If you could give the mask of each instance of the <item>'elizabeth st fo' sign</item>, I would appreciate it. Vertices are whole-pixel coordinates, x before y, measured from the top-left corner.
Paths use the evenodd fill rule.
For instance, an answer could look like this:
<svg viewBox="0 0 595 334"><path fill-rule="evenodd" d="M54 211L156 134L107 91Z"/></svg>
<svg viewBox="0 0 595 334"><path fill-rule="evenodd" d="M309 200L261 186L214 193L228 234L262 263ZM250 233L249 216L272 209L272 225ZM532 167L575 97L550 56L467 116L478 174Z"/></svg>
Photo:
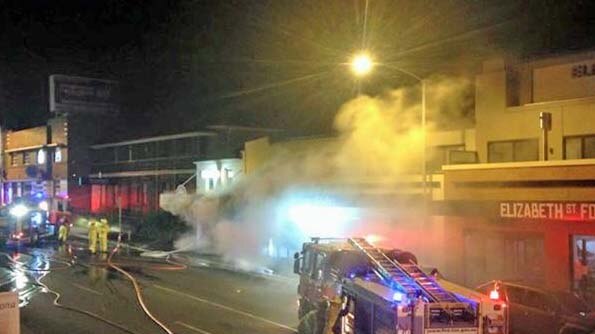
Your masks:
<svg viewBox="0 0 595 334"><path fill-rule="evenodd" d="M524 219L540 219L553 220L576 221L591 221L595 222L595 203L589 202L542 202L520 201L513 201L511 202L501 202L499 206L499 215L501 218Z"/></svg>

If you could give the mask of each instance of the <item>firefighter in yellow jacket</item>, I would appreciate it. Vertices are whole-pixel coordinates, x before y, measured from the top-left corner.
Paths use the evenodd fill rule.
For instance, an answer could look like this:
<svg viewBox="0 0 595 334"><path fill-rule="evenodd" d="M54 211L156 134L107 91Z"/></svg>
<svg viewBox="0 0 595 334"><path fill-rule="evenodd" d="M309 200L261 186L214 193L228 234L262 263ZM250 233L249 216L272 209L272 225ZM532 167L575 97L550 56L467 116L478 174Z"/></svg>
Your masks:
<svg viewBox="0 0 595 334"><path fill-rule="evenodd" d="M89 221L88 226L88 235L89 247L88 245L89 251L93 254L97 253L96 252L97 245L98 229L98 223L96 219L92 217Z"/></svg>
<svg viewBox="0 0 595 334"><path fill-rule="evenodd" d="M108 240L109 226L108 222L106 218L102 218L99 223L97 231L98 231L99 243L101 252L107 252L108 250Z"/></svg>
<svg viewBox="0 0 595 334"><path fill-rule="evenodd" d="M63 224L61 224L59 228L58 238L60 243L64 243L67 241L68 235L67 227Z"/></svg>
<svg viewBox="0 0 595 334"><path fill-rule="evenodd" d="M60 220L60 226L58 232L58 238L60 243L66 243L69 236L70 228L70 224L67 218L63 216Z"/></svg>

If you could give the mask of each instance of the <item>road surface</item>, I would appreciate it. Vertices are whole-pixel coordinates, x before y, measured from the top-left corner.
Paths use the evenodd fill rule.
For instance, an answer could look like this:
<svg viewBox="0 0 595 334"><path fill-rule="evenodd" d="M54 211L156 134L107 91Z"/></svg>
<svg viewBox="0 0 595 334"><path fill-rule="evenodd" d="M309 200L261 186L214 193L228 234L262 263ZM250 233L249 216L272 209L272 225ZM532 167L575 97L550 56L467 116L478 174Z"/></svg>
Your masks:
<svg viewBox="0 0 595 334"><path fill-rule="evenodd" d="M91 256L84 248L84 244L75 241L66 247L48 243L38 248L23 248L19 253L0 248L0 292L17 288L21 299L21 323L23 333L115 333L166 333L145 314L139 305L131 282L120 273L107 266L107 254ZM274 276L269 277L231 271L213 266L183 266L158 259L143 258L135 254L122 252L113 259L115 263L132 274L138 281L147 307L159 321L175 333L201 334L268 333L294 333L297 325L296 280ZM43 285L60 294L59 303L68 308L62 308L52 304L56 296L46 289ZM183 263L187 260L179 256L173 260Z"/></svg>

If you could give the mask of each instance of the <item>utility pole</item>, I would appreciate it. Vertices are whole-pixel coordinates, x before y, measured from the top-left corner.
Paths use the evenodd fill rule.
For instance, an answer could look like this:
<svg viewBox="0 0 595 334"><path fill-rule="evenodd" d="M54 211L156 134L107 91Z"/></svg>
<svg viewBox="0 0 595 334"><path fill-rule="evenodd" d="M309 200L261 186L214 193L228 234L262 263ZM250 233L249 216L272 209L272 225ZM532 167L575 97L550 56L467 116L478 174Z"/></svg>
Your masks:
<svg viewBox="0 0 595 334"><path fill-rule="evenodd" d="M119 248L121 243L122 229L122 199L121 195L119 195L117 200L118 210L119 231L118 235L117 244L117 248Z"/></svg>

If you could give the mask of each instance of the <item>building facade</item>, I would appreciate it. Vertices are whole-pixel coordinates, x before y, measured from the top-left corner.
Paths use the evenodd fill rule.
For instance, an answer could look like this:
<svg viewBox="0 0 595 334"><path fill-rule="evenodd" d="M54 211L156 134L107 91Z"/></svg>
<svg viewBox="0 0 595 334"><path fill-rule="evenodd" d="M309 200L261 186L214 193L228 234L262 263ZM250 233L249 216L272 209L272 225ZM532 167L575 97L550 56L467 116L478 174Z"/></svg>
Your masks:
<svg viewBox="0 0 595 334"><path fill-rule="evenodd" d="M593 295L595 291L595 221L592 214L595 203L595 115L595 52L575 54L520 61L493 60L484 63L483 72L476 77L476 147L480 163L462 166L444 166L444 202L440 203L439 213L445 215L449 224L449 234L443 247L450 247L452 258L444 260L458 280L472 286L490 279L499 278L558 289L575 289ZM551 114L551 129L545 131L540 126L540 115L542 111Z"/></svg>
<svg viewBox="0 0 595 334"><path fill-rule="evenodd" d="M500 59L486 61L481 72L475 76L475 128L429 133L427 141L430 159L428 166L432 199L429 203L430 217L398 215L403 209L399 202L410 206L419 198L421 182L401 179L401 183L388 183L380 178L373 181L354 174L332 189L356 192L358 200L372 195L382 196L393 210L383 218L392 227L382 233L393 245L414 251L425 264L440 268L447 278L472 287L493 279L509 280L561 290L573 289L593 295L595 286L595 52L586 52L545 58L507 61ZM246 143L244 161L247 174L256 173L279 151L300 152L307 147L333 146L333 138L277 142L262 138ZM552 126L545 133L540 124L540 113L550 113Z"/></svg>
<svg viewBox="0 0 595 334"><path fill-rule="evenodd" d="M481 162L535 161L544 158L542 132L539 121L539 113L544 112L551 113L551 129L548 133L548 159L553 160L595 158L595 129L592 124L595 119L595 75L593 68L595 61L595 51L577 54L524 61L514 61L506 62L500 59L485 62L481 73L476 78L475 111L478 155Z"/></svg>
<svg viewBox="0 0 595 334"><path fill-rule="evenodd" d="M159 194L163 192L172 191L195 173L194 166L194 161L207 157L208 139L217 135L213 132L189 132L175 134L135 139L126 141L91 145L90 153L92 163L91 172L88 179L90 190L90 211L94 213L109 212L117 209L119 205L126 211L133 213L144 213L159 209Z"/></svg>
<svg viewBox="0 0 595 334"><path fill-rule="evenodd" d="M48 121L46 126L41 126L33 128L15 131L6 131L3 137L3 160L4 164L2 200L2 204L10 204L15 198L36 195L65 199L69 199L68 183L69 179L67 166L69 161L68 146L68 123L66 118L53 118Z"/></svg>

